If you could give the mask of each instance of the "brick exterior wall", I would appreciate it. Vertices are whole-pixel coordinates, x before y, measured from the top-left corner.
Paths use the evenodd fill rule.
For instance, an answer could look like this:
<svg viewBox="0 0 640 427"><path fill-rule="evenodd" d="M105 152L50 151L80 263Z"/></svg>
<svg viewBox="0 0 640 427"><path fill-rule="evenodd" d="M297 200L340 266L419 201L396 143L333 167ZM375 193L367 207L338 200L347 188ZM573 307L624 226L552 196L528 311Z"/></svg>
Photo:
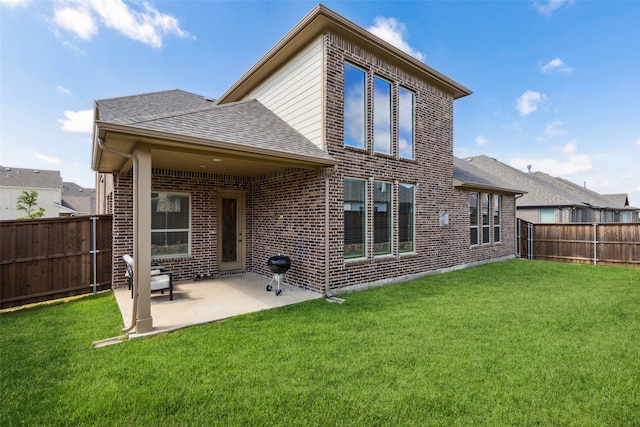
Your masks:
<svg viewBox="0 0 640 427"><path fill-rule="evenodd" d="M328 32L325 36L325 142L327 152L340 162L333 173L293 168L254 178L172 170L153 169L152 191L189 193L191 198L191 256L162 259L161 264L172 270L176 281L193 280L196 274L217 274L217 199L219 190L234 189L246 192L246 270L268 276L267 257L280 253L292 257L292 267L286 277L291 284L320 292L325 291L325 273L330 276L330 290L387 282L407 277L510 256L515 253L515 203L512 196L503 196L502 215L502 243L469 247L469 192L453 187L453 100L452 96L337 36ZM397 116L394 101L393 150L391 155L373 154L372 125L369 125L366 150L343 146L343 64L346 60L367 70L368 89L371 94L374 74L392 82L394 99L399 85L414 92L416 117L414 135L415 160L400 159L397 150ZM399 217L398 186L402 183L413 184L415 188L415 251L399 254L397 219L393 224L392 254L378 257L373 256L373 202L367 197L368 245L366 258L352 261L344 259L344 195L343 184L345 177L366 179L369 195L373 195L373 180L393 182L393 218ZM126 286L121 256L132 252L133 242L132 179L131 174L113 177L113 228L114 286ZM325 242L325 179L329 182L329 241ZM439 220L441 213L449 213L449 224L441 228ZM329 272L325 272L325 243L329 246ZM372 124L372 112L369 104L367 119Z"/></svg>
<svg viewBox="0 0 640 427"><path fill-rule="evenodd" d="M333 34L325 34L326 50L326 141L328 153L340 161L338 172L332 176L330 262L334 268L331 274L331 289L390 281L397 278L450 268L497 258L512 256L515 250L514 198L510 196L503 196L503 229L501 243L473 247L469 246L469 192L453 188L453 97L361 48ZM371 96L368 96L367 119L369 126L365 150L344 147L343 142L343 65L345 61L367 70L368 93L372 94L373 76L379 76L393 83L394 98L399 85L415 93L415 123L414 140L415 160L399 159L396 142L391 156L373 153ZM392 255L373 257L373 203L368 199L368 246L366 259L345 262L343 255L343 182L345 177L363 178L368 180L368 194L373 194L373 180L394 182L394 217L398 218L398 183L415 184L415 252L399 254L398 249L397 222L393 227ZM440 228L439 213L449 213L450 224ZM394 103L393 141L397 141L397 116Z"/></svg>

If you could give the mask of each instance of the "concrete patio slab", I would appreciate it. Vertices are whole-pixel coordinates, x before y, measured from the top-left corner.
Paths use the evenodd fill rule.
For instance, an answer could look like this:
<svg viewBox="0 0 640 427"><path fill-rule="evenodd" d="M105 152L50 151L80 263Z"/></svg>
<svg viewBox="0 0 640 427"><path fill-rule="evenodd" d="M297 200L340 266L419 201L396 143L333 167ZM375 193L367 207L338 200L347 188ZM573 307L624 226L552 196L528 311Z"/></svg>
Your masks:
<svg viewBox="0 0 640 427"><path fill-rule="evenodd" d="M271 309L314 299L322 298L321 294L285 284L281 285L282 293L279 297L273 292L266 291L270 278L251 273L247 273L208 280L193 282L174 283L174 300L170 302L168 291L164 295L157 292L151 293L151 315L153 319L153 330L143 334L130 333L128 338L134 338L168 332L194 325L206 323L248 313ZM133 306L131 291L126 288L113 290L122 314L125 327L131 325Z"/></svg>

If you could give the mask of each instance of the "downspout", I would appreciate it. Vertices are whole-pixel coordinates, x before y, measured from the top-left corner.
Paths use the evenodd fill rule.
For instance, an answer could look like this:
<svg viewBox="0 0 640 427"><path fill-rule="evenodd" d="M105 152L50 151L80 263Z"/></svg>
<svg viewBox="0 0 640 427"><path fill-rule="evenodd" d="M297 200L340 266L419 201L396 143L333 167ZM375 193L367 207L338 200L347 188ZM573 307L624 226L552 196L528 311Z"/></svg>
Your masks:
<svg viewBox="0 0 640 427"><path fill-rule="evenodd" d="M337 171L337 166L333 166L330 170L325 169L325 295L327 298L331 298L330 283L330 275L329 271L330 267L330 248L329 244L330 236L330 187L329 183L330 177L334 175Z"/></svg>
<svg viewBox="0 0 640 427"><path fill-rule="evenodd" d="M103 150L125 157L131 160L133 164L134 172L135 177L135 172L138 168L138 161L137 157L129 153L112 148L106 146L104 142L104 138L98 138L97 139L99 147ZM138 296L137 285L134 273L134 277L132 278L133 294L134 296L133 301L132 318L130 326L123 328L122 332L126 333L134 329L136 325L137 321L137 308ZM134 218L134 223L136 222Z"/></svg>
<svg viewBox="0 0 640 427"><path fill-rule="evenodd" d="M517 214L517 202L516 204L517 199L522 197L525 195L523 194L515 194L514 197L514 222L516 225L517 229L515 235L516 233L515 243L516 255L519 259L521 254L520 247L520 237L519 239L520 231L519 220Z"/></svg>

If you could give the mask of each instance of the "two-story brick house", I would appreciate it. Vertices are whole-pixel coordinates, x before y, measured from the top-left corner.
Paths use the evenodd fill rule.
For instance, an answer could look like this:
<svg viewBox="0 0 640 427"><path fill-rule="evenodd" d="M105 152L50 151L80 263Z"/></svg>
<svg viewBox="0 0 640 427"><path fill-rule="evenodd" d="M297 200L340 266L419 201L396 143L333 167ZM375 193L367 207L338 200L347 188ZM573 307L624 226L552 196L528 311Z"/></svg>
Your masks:
<svg viewBox="0 0 640 427"><path fill-rule="evenodd" d="M139 292L137 332L150 329L148 268L155 259L173 271L175 280L191 280L197 275L248 271L268 275L266 260L277 253L287 254L294 263L287 276L292 284L327 294L347 288L390 282L514 255L515 190L459 167L454 181L453 132L453 100L470 95L471 91L321 5L316 7L253 67L216 101L178 90L96 101L93 169L100 173L97 188L99 212L114 215L114 284L124 283L119 260L124 253L134 254Z"/></svg>

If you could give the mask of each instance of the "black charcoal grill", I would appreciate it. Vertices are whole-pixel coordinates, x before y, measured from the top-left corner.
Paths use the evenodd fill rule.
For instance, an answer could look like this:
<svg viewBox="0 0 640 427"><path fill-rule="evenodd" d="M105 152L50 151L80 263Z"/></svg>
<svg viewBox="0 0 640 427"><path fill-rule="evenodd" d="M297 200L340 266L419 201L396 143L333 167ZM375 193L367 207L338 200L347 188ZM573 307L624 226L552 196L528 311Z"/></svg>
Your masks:
<svg viewBox="0 0 640 427"><path fill-rule="evenodd" d="M282 255L278 255L268 258L267 265L269 269L273 274L272 278L269 284L266 288L267 292L273 290L272 284L275 279L277 283L277 287L275 292L276 296L280 296L282 294L282 290L280 289L280 285L285 279L285 275L289 269L291 265L291 260L289 257Z"/></svg>

